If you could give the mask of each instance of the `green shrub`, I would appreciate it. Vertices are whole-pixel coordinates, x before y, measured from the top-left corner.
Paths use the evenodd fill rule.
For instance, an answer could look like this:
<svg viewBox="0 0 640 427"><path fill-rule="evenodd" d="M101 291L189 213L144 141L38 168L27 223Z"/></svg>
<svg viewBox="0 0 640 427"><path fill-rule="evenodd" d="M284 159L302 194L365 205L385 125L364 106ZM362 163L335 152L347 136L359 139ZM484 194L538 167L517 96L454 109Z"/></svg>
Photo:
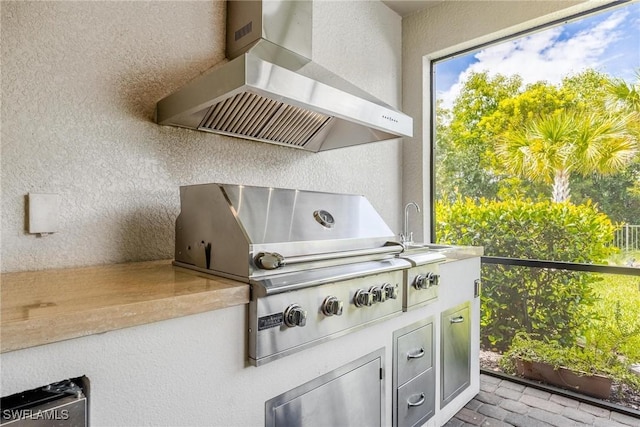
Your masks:
<svg viewBox="0 0 640 427"><path fill-rule="evenodd" d="M570 203L536 202L519 200L495 201L466 199L453 202L437 202L436 207L436 232L439 243L483 246L488 256L590 263L603 262L616 250L610 246L615 228L607 216L599 212L594 204L574 205ZM516 333L522 331L541 334L564 345L572 344L587 320L580 315L585 305L593 304L594 296L591 285L600 278L593 274L542 268L485 264L482 271L482 343L485 348L505 351Z"/></svg>
<svg viewBox="0 0 640 427"><path fill-rule="evenodd" d="M605 363L595 363L594 357L595 353L591 352L586 352L581 348L576 346L568 347L563 347L554 341L549 342L533 334L519 332L513 339L508 351L504 353L499 363L504 372L512 375L516 373L515 363L518 359L523 361L544 363L550 365L555 369L563 367L590 374L605 374L604 370L600 367Z"/></svg>
<svg viewBox="0 0 640 427"><path fill-rule="evenodd" d="M629 363L616 357L611 357L611 349L607 347L599 347L589 344L583 346L573 345L565 347L553 341L548 341L541 337L531 334L520 332L514 338L508 351L504 353L499 363L503 372L513 375L517 372L515 366L517 359L532 362L547 363L555 368L564 367L580 373L604 375L610 378L617 383L624 383L635 392L640 392L640 378L628 370Z"/></svg>

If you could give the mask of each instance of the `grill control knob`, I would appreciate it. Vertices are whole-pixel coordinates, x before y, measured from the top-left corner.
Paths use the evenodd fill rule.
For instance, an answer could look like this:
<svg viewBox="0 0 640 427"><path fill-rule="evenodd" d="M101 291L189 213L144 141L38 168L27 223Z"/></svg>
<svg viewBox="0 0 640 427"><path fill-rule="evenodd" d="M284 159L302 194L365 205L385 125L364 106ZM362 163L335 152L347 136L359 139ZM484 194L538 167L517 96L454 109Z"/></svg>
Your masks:
<svg viewBox="0 0 640 427"><path fill-rule="evenodd" d="M427 275L418 274L415 278L414 281L414 287L417 289L426 289L428 286L428 282L429 284L428 276L432 273L427 273Z"/></svg>
<svg viewBox="0 0 640 427"><path fill-rule="evenodd" d="M439 280L440 276L439 275L435 273L431 273L429 280L430 282L430 287L433 286L438 286L439 284Z"/></svg>
<svg viewBox="0 0 640 427"><path fill-rule="evenodd" d="M359 289L354 296L354 303L356 307L372 306L374 300L374 295L370 292L363 289Z"/></svg>
<svg viewBox="0 0 640 427"><path fill-rule="evenodd" d="M306 325L307 312L301 306L297 304L292 304L286 308L284 312L284 322L286 326L291 327L299 326L302 327Z"/></svg>
<svg viewBox="0 0 640 427"><path fill-rule="evenodd" d="M389 299L397 299L398 295L398 284L394 285L393 285L389 283L385 283L382 287L383 292L386 294L386 298Z"/></svg>
<svg viewBox="0 0 640 427"><path fill-rule="evenodd" d="M415 277L414 284L415 289L427 289L432 286L437 286L439 283L439 275L432 272L428 272L425 274L420 274Z"/></svg>
<svg viewBox="0 0 640 427"><path fill-rule="evenodd" d="M386 293L383 289L383 287L379 287L373 286L369 289L369 291L373 296L373 302L376 303L380 303L385 302L387 297Z"/></svg>
<svg viewBox="0 0 640 427"><path fill-rule="evenodd" d="M334 296L328 296L324 301L321 308L322 313L327 316L331 316L335 315L338 316L342 315L343 311L343 302L339 300Z"/></svg>

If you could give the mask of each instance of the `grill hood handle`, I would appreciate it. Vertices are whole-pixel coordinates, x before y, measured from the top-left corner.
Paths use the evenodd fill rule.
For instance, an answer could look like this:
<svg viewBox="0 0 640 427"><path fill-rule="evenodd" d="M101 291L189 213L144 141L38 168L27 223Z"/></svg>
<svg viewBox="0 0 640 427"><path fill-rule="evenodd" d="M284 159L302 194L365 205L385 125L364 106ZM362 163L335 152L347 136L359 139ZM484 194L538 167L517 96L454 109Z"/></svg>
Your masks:
<svg viewBox="0 0 640 427"><path fill-rule="evenodd" d="M294 256L286 258L280 254L273 252L260 252L254 258L255 265L260 269L269 270L274 270L286 265L290 265L311 262L315 262L342 258L362 256L377 254L400 254L405 248L400 244L394 243L394 244L377 248L345 251L321 254L317 254Z"/></svg>
<svg viewBox="0 0 640 427"><path fill-rule="evenodd" d="M273 252L259 252L254 259L256 266L262 269L269 270L273 270L285 266L285 260L283 256L277 253Z"/></svg>

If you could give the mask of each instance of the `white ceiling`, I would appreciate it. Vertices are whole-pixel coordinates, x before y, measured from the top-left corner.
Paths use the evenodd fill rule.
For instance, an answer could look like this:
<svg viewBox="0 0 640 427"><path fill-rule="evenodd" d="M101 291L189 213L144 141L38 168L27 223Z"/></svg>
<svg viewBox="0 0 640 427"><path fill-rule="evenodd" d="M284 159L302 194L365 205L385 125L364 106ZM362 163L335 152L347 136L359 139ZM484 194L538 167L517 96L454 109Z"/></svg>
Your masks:
<svg viewBox="0 0 640 427"><path fill-rule="evenodd" d="M437 5L441 3L446 0L382 0L382 2L401 16L406 16L417 11L432 7Z"/></svg>

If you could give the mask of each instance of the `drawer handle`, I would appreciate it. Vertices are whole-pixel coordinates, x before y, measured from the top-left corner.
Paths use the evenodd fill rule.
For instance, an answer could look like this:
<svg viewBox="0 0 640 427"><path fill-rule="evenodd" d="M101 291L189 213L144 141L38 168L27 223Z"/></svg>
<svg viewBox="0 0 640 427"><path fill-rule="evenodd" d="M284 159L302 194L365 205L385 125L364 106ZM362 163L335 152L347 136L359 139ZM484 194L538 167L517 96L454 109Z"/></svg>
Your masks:
<svg viewBox="0 0 640 427"><path fill-rule="evenodd" d="M415 353L407 353L407 359L409 360L411 359L415 359L423 357L425 355L425 351L424 348L420 348L420 350Z"/></svg>
<svg viewBox="0 0 640 427"><path fill-rule="evenodd" d="M459 317L450 318L450 323L454 324L455 323L463 323L464 321L464 317L462 316L457 316Z"/></svg>
<svg viewBox="0 0 640 427"><path fill-rule="evenodd" d="M426 398L424 393L421 393L417 402L412 402L408 399L407 401L408 407L415 407L420 406L424 403Z"/></svg>

